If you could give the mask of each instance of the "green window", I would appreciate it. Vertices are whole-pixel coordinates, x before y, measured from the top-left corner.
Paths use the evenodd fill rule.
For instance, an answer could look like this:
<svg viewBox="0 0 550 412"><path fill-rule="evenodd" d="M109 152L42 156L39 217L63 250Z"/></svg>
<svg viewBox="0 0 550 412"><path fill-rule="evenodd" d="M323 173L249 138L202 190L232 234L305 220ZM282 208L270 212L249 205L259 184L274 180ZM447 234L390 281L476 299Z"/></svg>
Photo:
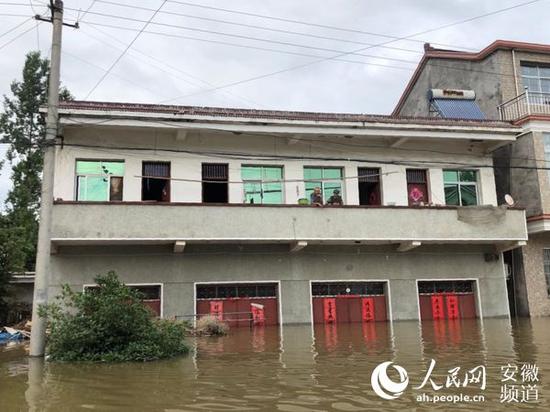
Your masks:
<svg viewBox="0 0 550 412"><path fill-rule="evenodd" d="M477 177L477 171L473 170L444 170L444 182L445 200L447 205L468 206L478 204Z"/></svg>
<svg viewBox="0 0 550 412"><path fill-rule="evenodd" d="M122 201L123 183L124 169L125 165L123 161L113 161L79 160L76 163L76 180L77 188L76 193L78 201Z"/></svg>
<svg viewBox="0 0 550 412"><path fill-rule="evenodd" d="M304 175L306 195L307 199L310 200L315 187L320 187L323 198L323 203L326 203L337 189L342 197L343 177L343 172L342 168L334 167L304 167Z"/></svg>
<svg viewBox="0 0 550 412"><path fill-rule="evenodd" d="M279 166L242 166L241 171L241 175L243 182L245 203L265 204L283 204L283 189L282 191L283 168Z"/></svg>

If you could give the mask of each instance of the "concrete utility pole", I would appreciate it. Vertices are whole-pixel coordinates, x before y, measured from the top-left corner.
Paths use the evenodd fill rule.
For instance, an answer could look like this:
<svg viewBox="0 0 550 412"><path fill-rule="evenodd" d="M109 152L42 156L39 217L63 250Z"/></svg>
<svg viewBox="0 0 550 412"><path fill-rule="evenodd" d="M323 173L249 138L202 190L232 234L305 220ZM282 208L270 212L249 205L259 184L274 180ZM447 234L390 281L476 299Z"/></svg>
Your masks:
<svg viewBox="0 0 550 412"><path fill-rule="evenodd" d="M44 356L45 342L46 320L38 315L39 306L48 303L48 292L50 275L51 231L51 223L52 217L55 150L54 144L58 133L58 113L60 78L60 67L63 20L63 2L59 0L51 0L50 5L52 16L51 21L53 25L49 81L45 144L44 153L39 227L32 317L32 324L30 346L30 356Z"/></svg>

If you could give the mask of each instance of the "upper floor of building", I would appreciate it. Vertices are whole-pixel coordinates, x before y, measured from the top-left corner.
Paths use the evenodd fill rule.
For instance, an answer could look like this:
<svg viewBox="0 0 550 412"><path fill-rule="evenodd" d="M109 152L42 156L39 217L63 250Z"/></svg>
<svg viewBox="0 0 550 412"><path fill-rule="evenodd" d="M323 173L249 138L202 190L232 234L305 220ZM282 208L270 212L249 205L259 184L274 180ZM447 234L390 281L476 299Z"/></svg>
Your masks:
<svg viewBox="0 0 550 412"><path fill-rule="evenodd" d="M430 93L432 89L447 89L470 90L474 92L473 98L486 118L520 122L530 118L550 118L550 45L501 40L497 40L479 52L467 52L451 50L436 49L427 44L424 55L395 108L393 114L405 116L419 116L440 115L437 104ZM457 97L450 95L450 100Z"/></svg>
<svg viewBox="0 0 550 412"><path fill-rule="evenodd" d="M497 208L492 150L515 140L518 128L507 123L488 121L460 121L436 119L404 119L385 116L247 110L84 102L66 102L60 108L62 135L56 145L53 242L59 245L73 244L161 242L251 242L359 242L392 243L429 242L518 242L525 237L523 211Z"/></svg>

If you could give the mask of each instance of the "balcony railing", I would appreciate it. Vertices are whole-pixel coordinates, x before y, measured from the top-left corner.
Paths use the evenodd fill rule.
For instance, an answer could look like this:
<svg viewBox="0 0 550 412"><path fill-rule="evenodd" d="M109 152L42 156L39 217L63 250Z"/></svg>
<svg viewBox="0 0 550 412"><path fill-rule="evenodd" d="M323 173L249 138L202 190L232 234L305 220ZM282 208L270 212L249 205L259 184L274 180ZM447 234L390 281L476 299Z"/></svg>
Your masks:
<svg viewBox="0 0 550 412"><path fill-rule="evenodd" d="M550 93L526 91L510 100L509 100L498 106L499 115L501 120L508 121L513 121L532 115L546 115L550 116Z"/></svg>

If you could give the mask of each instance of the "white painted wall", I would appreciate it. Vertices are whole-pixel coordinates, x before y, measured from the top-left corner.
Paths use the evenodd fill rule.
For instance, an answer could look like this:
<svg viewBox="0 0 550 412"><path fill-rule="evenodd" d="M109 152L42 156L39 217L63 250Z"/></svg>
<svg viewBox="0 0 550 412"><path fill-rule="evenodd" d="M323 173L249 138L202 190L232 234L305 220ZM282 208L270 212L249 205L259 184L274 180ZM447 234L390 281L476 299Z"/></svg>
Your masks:
<svg viewBox="0 0 550 412"><path fill-rule="evenodd" d="M347 149L344 144L336 150L332 146L301 141L289 144L287 139L278 137L225 134L209 132L193 133L184 140L176 140L174 131L157 132L145 129L123 129L75 128L65 127L65 146L57 148L56 169L54 195L56 199L75 200L75 164L77 159L124 159L125 171L123 201L141 201L141 173L142 161L171 161L171 202L201 202L202 191L200 182L178 181L177 179L201 180L201 162L229 163L229 180L234 183L229 185L229 203L240 203L244 200L240 169L243 164L283 165L284 179L289 180L303 180L303 166L335 166L343 168L345 178L342 195L346 205L359 205L357 167L377 167L381 169L381 179L382 201L384 205L408 205L405 166L400 165L367 163L354 161L278 160L258 160L224 159L214 156L199 155L194 153L180 153L155 150L160 148L192 151L241 152L255 154L329 157L362 158L383 162L397 160L422 159L426 161L447 161L477 164L493 164L490 157L480 159L479 155L467 153L467 143L439 143L450 151L464 150L464 155L443 155L427 151L401 150L379 147L354 147ZM480 196L480 203L496 205L496 194L493 168L480 168L478 174L478 192ZM431 203L445 204L442 168L428 165L428 177ZM284 185L284 199L287 204L296 204L299 198L305 197L304 183L288 181ZM143 151L75 147L70 144L80 144L119 147L141 147L154 149ZM425 146L419 145L419 150L434 146L433 141ZM363 141L353 139L354 144L359 145Z"/></svg>

